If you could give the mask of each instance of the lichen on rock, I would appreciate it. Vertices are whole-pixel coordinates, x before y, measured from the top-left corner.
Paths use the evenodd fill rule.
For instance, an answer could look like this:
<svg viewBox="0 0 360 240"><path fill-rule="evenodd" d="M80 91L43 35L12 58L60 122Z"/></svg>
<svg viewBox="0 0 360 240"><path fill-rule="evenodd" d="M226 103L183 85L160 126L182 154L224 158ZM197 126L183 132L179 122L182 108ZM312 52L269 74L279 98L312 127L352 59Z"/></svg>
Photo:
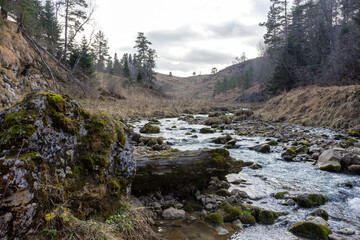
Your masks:
<svg viewBox="0 0 360 240"><path fill-rule="evenodd" d="M3 219L0 229L0 238L21 238L30 233L36 233L37 225L44 223L46 213L50 213L56 204L65 204L76 217L84 219L94 216L101 219L106 219L117 206L118 201L127 192L136 168L130 143L130 130L123 124L108 117L104 114L89 114L69 97L51 93L31 93L21 102L11 108L0 113L0 174L1 178L0 187L0 199L5 198L0 208L0 219ZM23 143L23 148L18 159L16 157ZM9 180L9 186L6 190L6 185Z"/></svg>

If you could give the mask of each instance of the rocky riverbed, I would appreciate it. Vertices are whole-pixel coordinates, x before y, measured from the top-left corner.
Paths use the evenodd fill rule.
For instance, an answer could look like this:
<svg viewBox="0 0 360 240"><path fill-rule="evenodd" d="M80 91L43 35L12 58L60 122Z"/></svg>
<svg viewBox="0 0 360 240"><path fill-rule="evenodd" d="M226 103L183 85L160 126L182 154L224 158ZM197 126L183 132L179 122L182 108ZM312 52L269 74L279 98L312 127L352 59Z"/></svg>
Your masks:
<svg viewBox="0 0 360 240"><path fill-rule="evenodd" d="M355 132L347 133L318 128L298 126L282 123L272 123L253 118L250 110L244 109L233 114L217 112L206 115L184 115L177 118L151 119L132 122L136 134L142 129L142 135L135 135L132 142L135 146L134 157L138 159L159 157L165 159L167 155L179 151L194 151L227 148L230 156L237 161L247 162L238 173L230 173L223 180L216 177L208 179L205 186L190 189L191 194L183 197L165 189L155 189L151 192L134 198L137 203L152 209L150 214L154 229L167 239L297 239L301 237L317 239L359 239L360 219L360 184L358 167L360 163L359 139ZM148 123L147 129L142 128Z"/></svg>

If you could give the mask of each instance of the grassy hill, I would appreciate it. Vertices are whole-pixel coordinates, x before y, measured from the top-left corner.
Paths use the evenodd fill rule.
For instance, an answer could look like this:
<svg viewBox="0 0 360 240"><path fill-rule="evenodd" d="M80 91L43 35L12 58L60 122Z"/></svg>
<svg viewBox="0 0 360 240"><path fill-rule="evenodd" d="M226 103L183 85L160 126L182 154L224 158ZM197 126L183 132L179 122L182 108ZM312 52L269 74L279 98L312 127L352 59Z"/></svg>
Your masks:
<svg viewBox="0 0 360 240"><path fill-rule="evenodd" d="M232 65L222 70L215 74L186 77L178 77L161 74L157 74L157 79L156 84L159 89L169 96L182 97L189 97L199 99L213 99L219 101L241 101L262 100L263 83L271 73L271 68L266 57L253 59L240 63ZM224 89L221 93L214 95L217 84L227 80L231 85L232 78L236 78L247 73L251 68L253 72L252 82L252 86L244 90L243 90L241 86L230 86L229 89Z"/></svg>

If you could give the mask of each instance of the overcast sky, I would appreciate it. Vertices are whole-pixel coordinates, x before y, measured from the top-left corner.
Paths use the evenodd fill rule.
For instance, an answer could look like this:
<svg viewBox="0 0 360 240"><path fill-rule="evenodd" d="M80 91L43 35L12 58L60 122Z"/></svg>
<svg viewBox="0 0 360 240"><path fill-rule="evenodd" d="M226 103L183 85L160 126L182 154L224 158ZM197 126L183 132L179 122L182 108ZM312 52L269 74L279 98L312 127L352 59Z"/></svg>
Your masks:
<svg viewBox="0 0 360 240"><path fill-rule="evenodd" d="M152 48L156 50L158 55L156 71L167 74L171 71L176 76L190 76L193 72L205 74L210 74L211 68L216 67L220 70L231 64L234 58L245 52L248 58L258 57L257 45L261 40L266 28L257 25L261 22L265 22L270 4L270 0L147 0L132 0L128 1L110 0L96 0L95 18L97 27L103 31L108 39L111 53L117 52L121 57L123 53L135 53L133 47L138 32L144 32L148 39L153 43Z"/></svg>

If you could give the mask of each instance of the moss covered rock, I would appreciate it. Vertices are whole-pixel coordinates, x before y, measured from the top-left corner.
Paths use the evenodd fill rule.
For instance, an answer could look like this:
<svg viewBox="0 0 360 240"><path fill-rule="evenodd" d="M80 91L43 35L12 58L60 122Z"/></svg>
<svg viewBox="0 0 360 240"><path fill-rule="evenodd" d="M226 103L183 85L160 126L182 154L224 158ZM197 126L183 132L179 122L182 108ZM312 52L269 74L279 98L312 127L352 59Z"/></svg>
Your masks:
<svg viewBox="0 0 360 240"><path fill-rule="evenodd" d="M150 123L145 124L140 130L140 133L160 133L160 127L156 126L154 126Z"/></svg>
<svg viewBox="0 0 360 240"><path fill-rule="evenodd" d="M252 146L254 147L249 147L249 149L254 150L258 152L265 153L269 153L270 151L270 145L268 144L259 144L261 145Z"/></svg>
<svg viewBox="0 0 360 240"><path fill-rule="evenodd" d="M205 134L210 134L216 132L216 130L215 129L207 128L201 128L200 131L200 133Z"/></svg>
<svg viewBox="0 0 360 240"><path fill-rule="evenodd" d="M290 161L295 158L297 154L296 150L292 148L288 148L286 151L281 154L281 156L284 160L289 161Z"/></svg>
<svg viewBox="0 0 360 240"><path fill-rule="evenodd" d="M327 227L323 225L310 222L299 222L289 227L288 230L294 234L294 235L311 239L322 240L326 240L328 239L328 235L332 233L332 231Z"/></svg>
<svg viewBox="0 0 360 240"><path fill-rule="evenodd" d="M295 199L295 200L300 207L310 208L312 207L316 207L325 204L328 200L324 195L320 194L299 194Z"/></svg>
<svg viewBox="0 0 360 240"><path fill-rule="evenodd" d="M205 222L216 225L223 225L223 220L222 216L218 213L212 213L208 215L204 218Z"/></svg>
<svg viewBox="0 0 360 240"><path fill-rule="evenodd" d="M94 215L104 220L117 207L117 203L127 191L128 186L135 172L135 161L132 155L130 142L130 131L123 123L113 120L102 113L90 115L69 97L51 93L45 93L37 94L33 93L26 96L24 100L11 108L0 113L0 169L1 173L0 190L0 199L4 198L4 203L0 208L0 219L6 219L0 228L0 237L22 238L35 229L43 229L37 225L44 223L45 213L50 212L59 204L66 203L69 209L77 218L84 219ZM10 179L9 186L4 193L6 179ZM17 153L21 156L16 160Z"/></svg>
<svg viewBox="0 0 360 240"><path fill-rule="evenodd" d="M322 170L332 172L339 172L341 169L341 153L338 151L334 149L329 149L325 151L319 156L317 163L317 165L321 171Z"/></svg>

